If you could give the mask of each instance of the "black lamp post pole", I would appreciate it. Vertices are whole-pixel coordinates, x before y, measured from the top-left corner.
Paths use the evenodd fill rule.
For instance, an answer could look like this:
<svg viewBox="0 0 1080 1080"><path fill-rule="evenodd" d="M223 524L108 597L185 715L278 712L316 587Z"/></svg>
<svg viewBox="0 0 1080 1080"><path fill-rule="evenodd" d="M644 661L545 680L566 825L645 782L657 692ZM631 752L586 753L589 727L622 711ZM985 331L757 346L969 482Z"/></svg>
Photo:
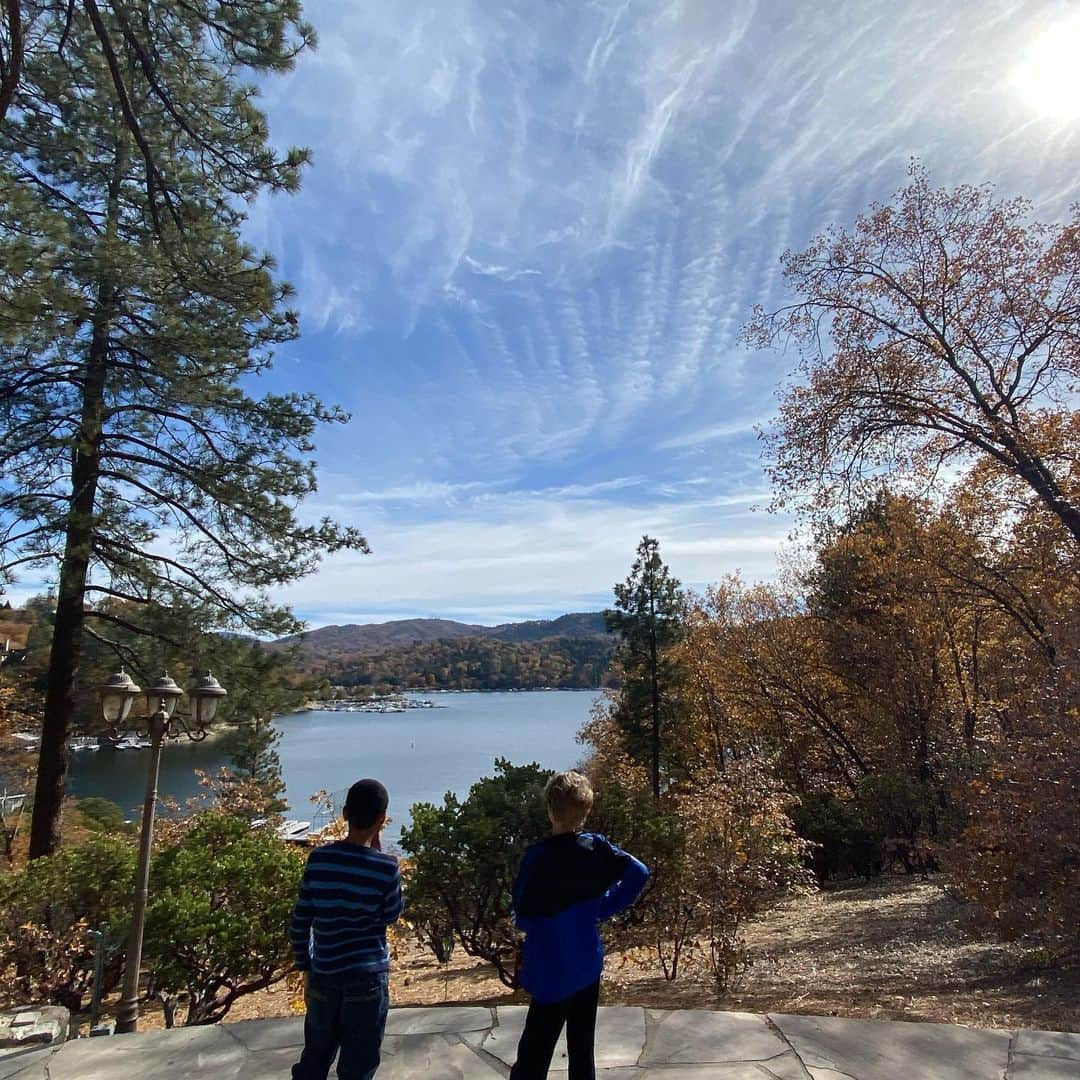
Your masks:
<svg viewBox="0 0 1080 1080"><path fill-rule="evenodd" d="M169 724L166 702L162 699L158 709L149 718L151 747L146 790L142 816L138 866L134 899L133 918L126 957L122 992L117 1014L116 1033L129 1033L137 1030L138 1014L139 981L149 883L150 866L162 744Z"/></svg>

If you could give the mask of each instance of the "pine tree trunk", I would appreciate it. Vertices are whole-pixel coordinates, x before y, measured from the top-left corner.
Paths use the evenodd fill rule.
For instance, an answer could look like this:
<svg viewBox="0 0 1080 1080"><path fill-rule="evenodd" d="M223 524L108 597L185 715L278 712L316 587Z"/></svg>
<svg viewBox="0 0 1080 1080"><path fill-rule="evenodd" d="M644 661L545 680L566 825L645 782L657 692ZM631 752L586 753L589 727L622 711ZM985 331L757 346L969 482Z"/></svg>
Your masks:
<svg viewBox="0 0 1080 1080"><path fill-rule="evenodd" d="M66 789L68 761L68 743L75 700L75 688L81 654L84 619L84 595L94 533L94 515L99 469L99 450L104 407L104 385L106 369L106 328L96 326L90 349L85 382L80 443L72 467L72 491L47 678L44 715L30 835L30 859L51 854L59 847L62 804Z"/></svg>
<svg viewBox="0 0 1080 1080"><path fill-rule="evenodd" d="M24 48L21 0L1 0L0 5L0 12L3 16L0 22L6 21L8 26L9 54L4 65L3 75L0 79L0 122L4 119L16 94L21 76L24 58Z"/></svg>
<svg viewBox="0 0 1080 1080"><path fill-rule="evenodd" d="M660 801L660 752L661 730L659 683L658 654L656 624L655 597L650 596L650 665L651 687L652 737L652 784L654 801Z"/></svg>
<svg viewBox="0 0 1080 1080"><path fill-rule="evenodd" d="M62 806L66 791L68 750L85 619L85 592L94 536L94 518L100 469L100 450L106 410L104 396L108 364L109 335L117 295L106 260L98 293L83 385L80 427L73 451L70 502L46 686L45 704L30 836L29 859L53 854L60 846ZM104 243L107 261L119 218L119 198L127 157L123 140L118 139L114 172L110 186Z"/></svg>

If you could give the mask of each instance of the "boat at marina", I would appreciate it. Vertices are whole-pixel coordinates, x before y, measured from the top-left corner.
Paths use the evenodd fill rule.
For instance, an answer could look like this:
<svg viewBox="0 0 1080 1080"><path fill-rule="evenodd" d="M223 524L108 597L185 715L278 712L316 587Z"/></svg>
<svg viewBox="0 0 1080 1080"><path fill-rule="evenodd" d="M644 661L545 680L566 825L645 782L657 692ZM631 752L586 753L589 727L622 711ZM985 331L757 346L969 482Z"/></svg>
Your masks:
<svg viewBox="0 0 1080 1080"><path fill-rule="evenodd" d="M275 830L279 838L289 842L300 843L306 843L311 832L311 822L292 819L286 819Z"/></svg>
<svg viewBox="0 0 1080 1080"><path fill-rule="evenodd" d="M446 708L445 705L421 699L405 697L382 698L340 699L316 702L314 707L320 711L331 712L357 712L385 714L403 713L410 710Z"/></svg>
<svg viewBox="0 0 1080 1080"><path fill-rule="evenodd" d="M116 750L145 749L150 748L151 744L149 740L134 736L127 736L111 744Z"/></svg>

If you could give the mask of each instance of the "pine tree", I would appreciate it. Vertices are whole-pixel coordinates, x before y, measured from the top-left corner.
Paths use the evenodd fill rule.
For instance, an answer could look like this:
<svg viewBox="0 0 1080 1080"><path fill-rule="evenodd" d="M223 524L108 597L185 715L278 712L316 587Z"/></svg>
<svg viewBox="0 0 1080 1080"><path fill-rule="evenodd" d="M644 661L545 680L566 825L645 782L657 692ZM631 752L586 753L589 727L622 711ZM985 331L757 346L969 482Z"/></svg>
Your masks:
<svg viewBox="0 0 1080 1080"><path fill-rule="evenodd" d="M249 783L257 787L265 802L260 808L261 815L281 814L289 806L282 796L285 790L280 758L276 748L281 735L267 718L256 717L230 731L222 742L231 765L231 771L236 781L242 784Z"/></svg>
<svg viewBox="0 0 1080 1080"><path fill-rule="evenodd" d="M313 570L323 552L367 546L357 531L331 523L300 524L295 509L315 488L312 436L318 424L348 419L310 394L252 396L252 380L271 366L273 351L298 333L288 285L275 281L273 261L242 242L243 200L296 188L307 152L274 153L252 88L240 83L246 69L281 70L310 38L293 0L140 4L118 1L105 6L85 2L78 18L65 19L65 4L44 10L36 32L56 48L34 48L0 138L0 307L20 315L0 342L0 568L7 579L18 566L49 567L58 584L31 841L31 856L49 854L57 844L83 632L102 638L129 621L105 597L139 607L199 606L221 626L258 633L285 633L297 626L289 611L271 601L269 592ZM209 34L203 16L213 7L225 20ZM101 25L114 47L102 49ZM118 72L128 100L117 98Z"/></svg>
<svg viewBox="0 0 1080 1080"><path fill-rule="evenodd" d="M637 547L637 557L625 582L615 585L615 609L604 613L608 631L619 633L621 640L617 656L624 677L616 718L625 731L629 752L648 758L654 798L658 799L661 791L661 752L665 714L672 707L675 667L665 654L682 636L685 626L685 600L678 580L674 578L660 556L658 541L645 535Z"/></svg>

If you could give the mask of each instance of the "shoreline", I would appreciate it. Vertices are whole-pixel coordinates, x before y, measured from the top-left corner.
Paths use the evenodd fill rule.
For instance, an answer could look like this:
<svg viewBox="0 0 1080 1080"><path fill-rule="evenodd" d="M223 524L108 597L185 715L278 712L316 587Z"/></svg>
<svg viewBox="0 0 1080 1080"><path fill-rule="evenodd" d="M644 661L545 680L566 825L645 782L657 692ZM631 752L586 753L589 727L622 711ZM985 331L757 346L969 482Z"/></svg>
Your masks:
<svg viewBox="0 0 1080 1080"><path fill-rule="evenodd" d="M467 689L425 688L408 688L398 693L360 698L323 699L312 701L280 715L290 715L311 711L349 711L340 707L383 704L407 700L409 695L423 697L433 695L458 694L492 694L507 693L520 694L543 693L583 693L598 694L612 688L602 687L527 687L523 688L471 688ZM419 708L441 707L432 703L422 702L410 707ZM381 711L374 709L362 711Z"/></svg>

